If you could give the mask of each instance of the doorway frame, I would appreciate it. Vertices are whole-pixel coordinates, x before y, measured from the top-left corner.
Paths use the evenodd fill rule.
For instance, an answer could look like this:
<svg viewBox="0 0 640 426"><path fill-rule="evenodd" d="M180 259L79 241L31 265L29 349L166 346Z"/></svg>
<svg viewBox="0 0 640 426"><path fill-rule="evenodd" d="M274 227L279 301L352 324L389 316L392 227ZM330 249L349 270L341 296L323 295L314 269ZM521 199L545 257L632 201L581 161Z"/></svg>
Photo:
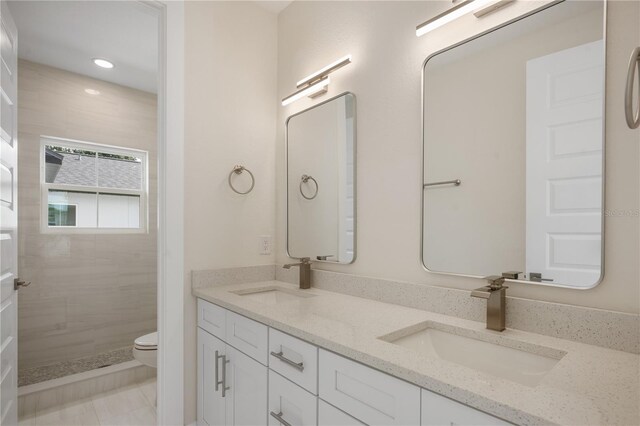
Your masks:
<svg viewBox="0 0 640 426"><path fill-rule="evenodd" d="M157 302L158 356L157 365L157 421L159 425L184 425L184 237L184 197L184 3L180 1L162 0L137 0L142 4L154 9L158 19L158 132L157 136L158 158L158 187Z"/></svg>

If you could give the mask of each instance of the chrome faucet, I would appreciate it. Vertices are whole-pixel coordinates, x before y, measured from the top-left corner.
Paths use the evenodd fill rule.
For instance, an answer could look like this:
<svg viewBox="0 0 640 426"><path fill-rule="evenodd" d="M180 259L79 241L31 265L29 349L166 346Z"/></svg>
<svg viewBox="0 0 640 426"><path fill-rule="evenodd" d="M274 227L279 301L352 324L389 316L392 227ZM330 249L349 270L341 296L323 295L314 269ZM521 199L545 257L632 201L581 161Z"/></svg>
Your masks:
<svg viewBox="0 0 640 426"><path fill-rule="evenodd" d="M503 285L506 279L517 279L520 272L510 271L502 274L502 276L492 276L484 277L490 285L476 289L471 292L471 296L488 300L487 301L486 328L491 330L500 331L505 330L506 290L508 287Z"/></svg>
<svg viewBox="0 0 640 426"><path fill-rule="evenodd" d="M299 263L287 264L283 265L283 268L288 269L294 266L299 266L299 285L300 289L309 289L311 286L311 262L309 257L304 257L299 259L300 261Z"/></svg>

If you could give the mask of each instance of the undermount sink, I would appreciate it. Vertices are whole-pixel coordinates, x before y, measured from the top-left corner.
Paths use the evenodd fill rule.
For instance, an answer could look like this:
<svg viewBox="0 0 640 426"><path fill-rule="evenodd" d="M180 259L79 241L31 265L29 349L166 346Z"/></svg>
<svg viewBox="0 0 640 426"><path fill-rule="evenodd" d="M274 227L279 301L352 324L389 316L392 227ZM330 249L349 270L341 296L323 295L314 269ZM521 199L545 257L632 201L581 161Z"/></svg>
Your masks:
<svg viewBox="0 0 640 426"><path fill-rule="evenodd" d="M242 296L247 299L265 304L272 305L314 297L314 294L308 294L301 290L297 290L274 286L268 286L259 288L247 289L235 291L232 293Z"/></svg>
<svg viewBox="0 0 640 426"><path fill-rule="evenodd" d="M560 360L567 352L530 344L526 344L510 339L502 339L502 344L479 339L480 335L486 339L494 339L498 336L431 322L426 322L380 337L380 339L430 357L435 357L488 374L532 387L536 386L544 377Z"/></svg>

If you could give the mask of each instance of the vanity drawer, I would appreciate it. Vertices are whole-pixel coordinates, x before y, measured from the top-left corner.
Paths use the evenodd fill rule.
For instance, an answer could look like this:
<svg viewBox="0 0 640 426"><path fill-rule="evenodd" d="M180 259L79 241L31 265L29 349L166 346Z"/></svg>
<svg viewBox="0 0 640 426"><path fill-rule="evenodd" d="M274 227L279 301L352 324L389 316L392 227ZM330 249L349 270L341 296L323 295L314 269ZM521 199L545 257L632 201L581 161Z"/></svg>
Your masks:
<svg viewBox="0 0 640 426"><path fill-rule="evenodd" d="M460 426L482 426L509 425L511 424L485 413L432 392L422 389L422 417L421 426L428 426L453 425Z"/></svg>
<svg viewBox="0 0 640 426"><path fill-rule="evenodd" d="M226 330L226 309L201 299L197 299L198 322L198 326L222 340L225 340Z"/></svg>
<svg viewBox="0 0 640 426"><path fill-rule="evenodd" d="M420 425L420 388L396 378L324 350L319 349L319 397L363 422L370 425Z"/></svg>
<svg viewBox="0 0 640 426"><path fill-rule="evenodd" d="M295 383L301 386L313 394L317 394L317 379L318 349L313 345L274 329L270 327L269 332L269 367Z"/></svg>
<svg viewBox="0 0 640 426"><path fill-rule="evenodd" d="M318 426L364 426L364 424L340 410L320 399L318 400Z"/></svg>
<svg viewBox="0 0 640 426"><path fill-rule="evenodd" d="M267 326L235 313L227 310L226 313L226 343L232 346L266 366L268 362L268 328Z"/></svg>
<svg viewBox="0 0 640 426"><path fill-rule="evenodd" d="M317 397L313 395L271 370L269 370L269 382L268 425L273 426L280 426L281 422L274 417L280 415L281 419L294 426L317 426Z"/></svg>

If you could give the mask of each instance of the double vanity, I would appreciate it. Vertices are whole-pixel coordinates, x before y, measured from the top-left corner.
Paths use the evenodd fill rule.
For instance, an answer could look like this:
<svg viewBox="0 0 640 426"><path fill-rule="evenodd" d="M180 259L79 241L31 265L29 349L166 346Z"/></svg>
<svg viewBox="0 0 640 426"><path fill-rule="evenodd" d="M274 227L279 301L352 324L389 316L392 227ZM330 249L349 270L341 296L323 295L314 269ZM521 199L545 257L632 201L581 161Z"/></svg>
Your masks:
<svg viewBox="0 0 640 426"><path fill-rule="evenodd" d="M637 424L639 420L637 379L638 355L510 329L500 332L485 330L485 324L406 307L318 289L301 290L295 285L278 281L264 281L194 289L193 293L198 299L198 425L246 424L295 425L397 425L602 424Z"/></svg>

